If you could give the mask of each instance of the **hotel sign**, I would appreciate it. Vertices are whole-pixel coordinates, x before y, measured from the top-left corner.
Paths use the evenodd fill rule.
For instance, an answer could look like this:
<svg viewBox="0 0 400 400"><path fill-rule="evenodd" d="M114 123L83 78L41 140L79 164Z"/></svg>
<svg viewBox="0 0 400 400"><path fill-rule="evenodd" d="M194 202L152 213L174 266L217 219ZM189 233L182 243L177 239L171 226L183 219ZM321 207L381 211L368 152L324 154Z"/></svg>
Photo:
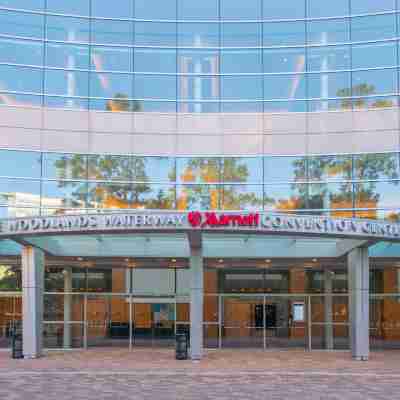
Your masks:
<svg viewBox="0 0 400 400"><path fill-rule="evenodd" d="M202 231L206 232L247 233L291 235L307 235L325 237L332 237L400 241L400 224L381 220L369 220L345 218L333 218L326 216L319 216L280 214L275 214L266 212L256 213L221 212L202 212L196 211L184 212L133 211L124 213L114 212L99 214L75 215L7 219L0 220L0 237L9 237L35 235L109 233L152 232L179 232Z"/></svg>

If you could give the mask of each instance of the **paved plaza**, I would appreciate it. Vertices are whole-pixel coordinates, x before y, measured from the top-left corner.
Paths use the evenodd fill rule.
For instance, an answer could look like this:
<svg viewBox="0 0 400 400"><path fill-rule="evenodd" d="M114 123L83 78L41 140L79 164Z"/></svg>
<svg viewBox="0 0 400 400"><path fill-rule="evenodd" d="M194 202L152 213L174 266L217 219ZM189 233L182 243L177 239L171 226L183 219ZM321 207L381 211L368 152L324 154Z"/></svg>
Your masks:
<svg viewBox="0 0 400 400"><path fill-rule="evenodd" d="M284 351L236 350L209 350L201 362L175 361L173 349L135 349L131 352L123 349L92 349L87 351L53 352L38 360L11 360L8 352L0 352L0 399L12 400L17 399L32 400L55 399L59 400L80 399L144 399L148 400L227 399L325 399L363 399L400 399L400 351L373 352L369 362L352 361L348 352L307 352L295 350Z"/></svg>

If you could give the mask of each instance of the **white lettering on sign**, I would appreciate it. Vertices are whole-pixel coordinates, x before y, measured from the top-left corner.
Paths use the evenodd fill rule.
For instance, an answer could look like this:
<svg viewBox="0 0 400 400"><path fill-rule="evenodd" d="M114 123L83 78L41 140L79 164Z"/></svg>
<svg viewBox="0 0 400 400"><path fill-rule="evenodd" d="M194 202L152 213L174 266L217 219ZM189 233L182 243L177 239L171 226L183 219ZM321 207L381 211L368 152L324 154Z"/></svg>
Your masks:
<svg viewBox="0 0 400 400"><path fill-rule="evenodd" d="M216 212L204 212L195 211L184 213L174 212L132 211L124 213L119 212L100 214L74 215L8 219L0 220L0 236L30 235L39 234L51 234L120 231L185 231L198 230L202 231L243 232L309 235L362 238L369 238L400 241L400 223L375 220L368 220L345 218L333 218L322 216L295 215L291 214Z"/></svg>

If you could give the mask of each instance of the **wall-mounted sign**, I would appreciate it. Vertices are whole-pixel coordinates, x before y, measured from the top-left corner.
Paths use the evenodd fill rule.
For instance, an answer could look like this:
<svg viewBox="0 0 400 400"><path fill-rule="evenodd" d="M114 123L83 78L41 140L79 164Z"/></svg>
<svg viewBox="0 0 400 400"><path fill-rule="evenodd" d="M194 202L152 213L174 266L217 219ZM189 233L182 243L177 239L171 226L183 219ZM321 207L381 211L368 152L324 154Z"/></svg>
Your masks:
<svg viewBox="0 0 400 400"><path fill-rule="evenodd" d="M297 302L292 304L293 318L293 322L304 322L305 320L305 307L304 302Z"/></svg>
<svg viewBox="0 0 400 400"><path fill-rule="evenodd" d="M333 218L325 216L315 216L284 214L276 214L264 212L256 213L222 212L201 212L197 211L181 212L137 211L129 212L112 212L101 214L73 215L7 219L0 220L0 236L5 237L44 234L88 233L133 232L139 231L158 232L168 231L181 232L201 231L208 232L219 231L217 232L293 235L309 235L313 236L400 241L400 224L381 220L368 220L345 218Z"/></svg>

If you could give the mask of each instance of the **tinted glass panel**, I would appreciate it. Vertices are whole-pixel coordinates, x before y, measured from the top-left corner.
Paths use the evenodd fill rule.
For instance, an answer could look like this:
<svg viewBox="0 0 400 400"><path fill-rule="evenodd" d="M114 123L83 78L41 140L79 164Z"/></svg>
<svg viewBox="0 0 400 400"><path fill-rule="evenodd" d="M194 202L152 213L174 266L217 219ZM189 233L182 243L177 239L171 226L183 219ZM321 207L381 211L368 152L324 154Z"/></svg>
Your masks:
<svg viewBox="0 0 400 400"><path fill-rule="evenodd" d="M133 191L132 208L158 209L175 209L175 186L169 185L161 185L151 184L153 185L142 183L144 184L133 184Z"/></svg>
<svg viewBox="0 0 400 400"><path fill-rule="evenodd" d="M384 153L382 154L367 154L354 156L354 161L355 179L369 180L384 179L394 179L399 177L399 159L397 153Z"/></svg>
<svg viewBox="0 0 400 400"><path fill-rule="evenodd" d="M100 17L115 18L133 18L133 2L130 0L120 0L116 2L109 2L102 0L91 0L91 12L92 16Z"/></svg>
<svg viewBox="0 0 400 400"><path fill-rule="evenodd" d="M374 12L396 10L396 0L381 0L377 1L373 0L351 0L351 10L353 14L372 13Z"/></svg>
<svg viewBox="0 0 400 400"><path fill-rule="evenodd" d="M61 208L81 208L86 206L87 188L87 184L84 182L58 181L52 181L50 182L42 181L42 207Z"/></svg>
<svg viewBox="0 0 400 400"><path fill-rule="evenodd" d="M305 76L302 74L295 75L264 75L264 99L287 99L291 100L301 98L305 98ZM305 68L304 63L301 68Z"/></svg>
<svg viewBox="0 0 400 400"><path fill-rule="evenodd" d="M305 48L287 48L285 49L268 49L264 50L263 62L264 64L264 72L274 72L278 73L289 72L302 72L305 67Z"/></svg>
<svg viewBox="0 0 400 400"><path fill-rule="evenodd" d="M91 24L92 33L91 40L95 43L99 43L103 44L107 43L114 44L131 44L133 40L133 26L131 22L121 21L99 20L93 20Z"/></svg>
<svg viewBox="0 0 400 400"><path fill-rule="evenodd" d="M352 41L360 41L379 40L396 37L396 26L395 15L390 14L386 15L369 16L361 17L356 17L352 19L351 23Z"/></svg>
<svg viewBox="0 0 400 400"><path fill-rule="evenodd" d="M88 156L88 175L89 179L102 180L110 180L131 181L133 176L132 169L132 161L130 157L118 156L106 156L108 155L100 156L94 155L92 156Z"/></svg>
<svg viewBox="0 0 400 400"><path fill-rule="evenodd" d="M206 183L219 182L221 179L221 162L219 158L177 158L177 180L181 182L201 182Z"/></svg>
<svg viewBox="0 0 400 400"><path fill-rule="evenodd" d="M307 58L308 60L308 71L333 71L337 70L350 69L350 46L329 46L327 47L312 47L308 48Z"/></svg>
<svg viewBox="0 0 400 400"><path fill-rule="evenodd" d="M264 160L264 182L274 182L297 181L301 181L306 180L306 157L266 157Z"/></svg>
<svg viewBox="0 0 400 400"><path fill-rule="evenodd" d="M229 210L261 210L263 207L263 193L262 186L250 185L224 185L223 189L222 202L222 209Z"/></svg>
<svg viewBox="0 0 400 400"><path fill-rule="evenodd" d="M292 184L288 185L269 185L264 187L264 208L267 209L279 211L302 209L307 208L307 185L301 184Z"/></svg>
<svg viewBox="0 0 400 400"><path fill-rule="evenodd" d="M262 55L261 50L242 49L232 50L222 50L221 57L221 73L262 73Z"/></svg>
<svg viewBox="0 0 400 400"><path fill-rule="evenodd" d="M172 73L176 72L176 49L135 49L135 55L134 59L136 72L153 72Z"/></svg>
<svg viewBox="0 0 400 400"><path fill-rule="evenodd" d="M88 97L88 73L84 72L73 71L51 70L45 70L45 92L49 94L63 95L72 96L77 96Z"/></svg>
<svg viewBox="0 0 400 400"><path fill-rule="evenodd" d="M349 14L349 6L350 0L337 0L333 2L324 2L322 5L320 0L307 0L307 16L314 18L321 17L344 16Z"/></svg>
<svg viewBox="0 0 400 400"><path fill-rule="evenodd" d="M30 14L26 13L21 13L9 11L1 11L0 16L0 34L7 35L11 35L24 37L43 38L44 33L43 29L44 25L44 19L43 15Z"/></svg>
<svg viewBox="0 0 400 400"><path fill-rule="evenodd" d="M89 47L84 45L54 43L48 42L46 46L46 65L52 67L64 68L73 69L75 68L80 69L88 69L89 65Z"/></svg>
<svg viewBox="0 0 400 400"><path fill-rule="evenodd" d="M17 207L40 207L40 181L33 181L14 179L6 179L2 178L0 181L0 203L4 205L9 205Z"/></svg>
<svg viewBox="0 0 400 400"><path fill-rule="evenodd" d="M311 209L329 209L348 208L352 208L353 204L352 199L352 183L339 183L335 184L331 183L329 184L313 184L309 185L309 198L307 207Z"/></svg>
<svg viewBox="0 0 400 400"><path fill-rule="evenodd" d="M262 182L263 176L262 159L254 157L254 158L231 157L227 158L223 158L222 165L223 171L223 182L246 182L253 183Z"/></svg>
<svg viewBox="0 0 400 400"><path fill-rule="evenodd" d="M389 94L397 92L397 75L396 70L389 70L383 70L361 71L353 72L353 86L352 84L353 95L360 96L379 94Z"/></svg>
<svg viewBox="0 0 400 400"><path fill-rule="evenodd" d="M89 183L88 188L88 207L100 209L123 209L131 207L133 198L133 189L131 184L115 182L116 183Z"/></svg>
<svg viewBox="0 0 400 400"><path fill-rule="evenodd" d="M132 75L125 74L105 73L90 73L90 96L95 97L101 97L115 99L115 100L133 98L133 79Z"/></svg>
<svg viewBox="0 0 400 400"><path fill-rule="evenodd" d="M162 182L175 181L176 177L175 170L175 160L171 158L163 157L135 157L133 160L133 168L134 174L133 179L136 181L145 181Z"/></svg>
<svg viewBox="0 0 400 400"><path fill-rule="evenodd" d="M261 13L262 9L261 5L262 1L260 0L251 0L244 2L241 0L221 0L221 6L220 4L221 14L221 18L226 20L241 19L248 19L252 20L261 19Z"/></svg>
<svg viewBox="0 0 400 400"><path fill-rule="evenodd" d="M5 65L0 65L0 87L4 90L30 92L38 93L42 92L42 81L43 71L39 69L36 69L24 67L9 66Z"/></svg>
<svg viewBox="0 0 400 400"><path fill-rule="evenodd" d="M203 47L215 47L219 46L219 34L220 26L215 23L178 23L178 46Z"/></svg>
<svg viewBox="0 0 400 400"><path fill-rule="evenodd" d="M172 20L176 19L176 0L164 0L160 2L159 0L135 0L135 18L140 19L172 19Z"/></svg>
<svg viewBox="0 0 400 400"><path fill-rule="evenodd" d="M12 8L30 10L39 11L43 10L44 6L44 0L0 0L0 5L5 7Z"/></svg>
<svg viewBox="0 0 400 400"><path fill-rule="evenodd" d="M236 99L241 100L247 99L248 100L253 100L262 99L262 76L242 76L238 77L234 76L226 76L222 78L222 92L221 97L226 100Z"/></svg>
<svg viewBox="0 0 400 400"><path fill-rule="evenodd" d="M46 36L48 39L60 41L73 42L89 42L89 19L74 18L70 18L55 16L48 16L46 20Z"/></svg>
<svg viewBox="0 0 400 400"><path fill-rule="evenodd" d="M389 182L376 182L370 181L370 182L355 184L355 206L359 208L394 208L398 206L399 181Z"/></svg>
<svg viewBox="0 0 400 400"><path fill-rule="evenodd" d="M177 186L177 210L211 210L220 209L220 202L221 188L217 186L213 185L187 185L183 186Z"/></svg>
<svg viewBox="0 0 400 400"><path fill-rule="evenodd" d="M132 71L132 50L128 48L118 47L92 46L91 49L91 69L98 71Z"/></svg>
<svg viewBox="0 0 400 400"><path fill-rule="evenodd" d="M304 22L280 22L278 23L264 23L263 28L263 46L282 46L301 45L305 45L305 26Z"/></svg>
<svg viewBox="0 0 400 400"><path fill-rule="evenodd" d="M138 45L169 46L176 47L176 24L172 23L141 22L135 22L135 44Z"/></svg>
<svg viewBox="0 0 400 400"><path fill-rule="evenodd" d="M337 20L333 20L309 21L307 28L307 39L309 44L326 45L326 44L346 42L349 41L349 19L339 19Z"/></svg>
<svg viewBox="0 0 400 400"><path fill-rule="evenodd" d="M352 164L352 160L350 156L321 156L317 157L311 157L308 159L309 171L309 179L317 181L342 180L347 180L351 179Z"/></svg>
<svg viewBox="0 0 400 400"><path fill-rule="evenodd" d="M37 152L28 152L5 150L0 150L0 175L5 176L13 177L40 178L41 162L41 154Z"/></svg>
<svg viewBox="0 0 400 400"><path fill-rule="evenodd" d="M89 0L70 0L66 1L54 0L47 0L47 10L53 12L65 14L84 15L89 15Z"/></svg>
<svg viewBox="0 0 400 400"><path fill-rule="evenodd" d="M395 66L397 62L396 55L396 42L390 42L388 43L376 43L357 45L352 45L352 64L353 68L371 68L378 67Z"/></svg>
<svg viewBox="0 0 400 400"><path fill-rule="evenodd" d="M199 20L214 20L218 19L219 12L218 9L218 0L204 0L201 2L196 2L184 0L178 0L178 19Z"/></svg>
<svg viewBox="0 0 400 400"><path fill-rule="evenodd" d="M309 97L316 98L324 98L345 97L349 96L350 80L350 73L328 73L326 74L313 74L308 76L308 91Z"/></svg>
<svg viewBox="0 0 400 400"><path fill-rule="evenodd" d="M135 98L154 99L170 99L172 100L176 98L176 77L172 76L143 76L135 75Z"/></svg>
<svg viewBox="0 0 400 400"><path fill-rule="evenodd" d="M24 40L0 38L0 60L1 62L17 64L34 65L39 66L43 65L43 43L39 42Z"/></svg>
<svg viewBox="0 0 400 400"><path fill-rule="evenodd" d="M70 154L43 153L43 176L47 178L62 179L60 180L69 179L87 179L87 157L83 155L75 154L76 155Z"/></svg>
<svg viewBox="0 0 400 400"><path fill-rule="evenodd" d="M263 19L300 19L305 17L305 0L295 0L297 1L289 0L282 0L278 2L270 1L263 1Z"/></svg>
<svg viewBox="0 0 400 400"><path fill-rule="evenodd" d="M226 23L221 25L221 45L224 47L253 47L260 46L261 42L261 24L251 23Z"/></svg>

